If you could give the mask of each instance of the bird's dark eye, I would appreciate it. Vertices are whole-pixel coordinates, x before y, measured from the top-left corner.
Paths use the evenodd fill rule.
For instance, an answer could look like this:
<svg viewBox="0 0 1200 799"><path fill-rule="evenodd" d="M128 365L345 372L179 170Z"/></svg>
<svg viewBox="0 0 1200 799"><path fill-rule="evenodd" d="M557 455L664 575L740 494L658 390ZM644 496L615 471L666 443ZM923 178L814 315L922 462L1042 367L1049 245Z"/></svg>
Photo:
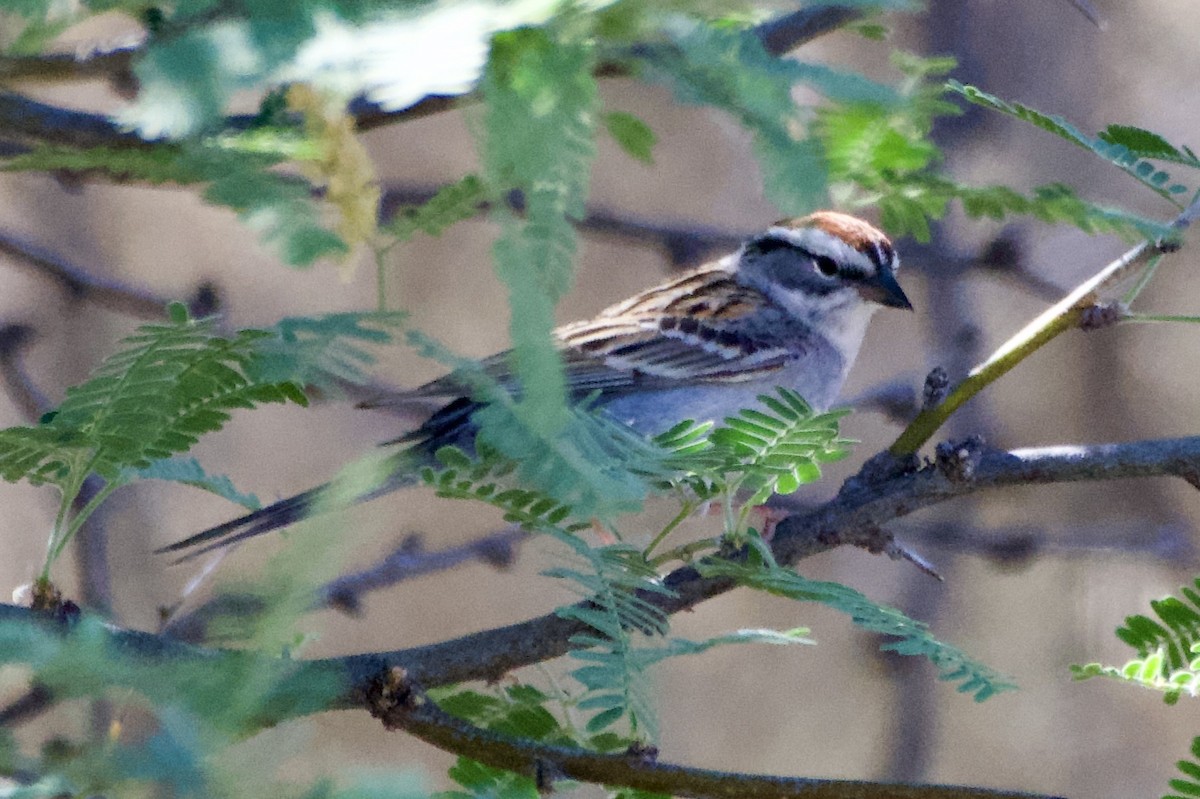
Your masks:
<svg viewBox="0 0 1200 799"><path fill-rule="evenodd" d="M828 256L815 256L814 260L816 270L826 277L832 277L838 274L839 270L839 266L836 260Z"/></svg>

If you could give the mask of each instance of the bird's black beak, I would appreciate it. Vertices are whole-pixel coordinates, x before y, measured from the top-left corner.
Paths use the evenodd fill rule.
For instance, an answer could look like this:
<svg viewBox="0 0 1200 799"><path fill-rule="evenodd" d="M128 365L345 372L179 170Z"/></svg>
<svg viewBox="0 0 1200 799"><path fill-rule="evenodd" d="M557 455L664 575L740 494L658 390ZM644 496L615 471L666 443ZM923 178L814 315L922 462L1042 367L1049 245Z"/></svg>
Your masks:
<svg viewBox="0 0 1200 799"><path fill-rule="evenodd" d="M860 286L860 293L866 299L890 307L908 310L913 310L913 306L897 281L893 269L884 268L879 270L874 279L863 282Z"/></svg>

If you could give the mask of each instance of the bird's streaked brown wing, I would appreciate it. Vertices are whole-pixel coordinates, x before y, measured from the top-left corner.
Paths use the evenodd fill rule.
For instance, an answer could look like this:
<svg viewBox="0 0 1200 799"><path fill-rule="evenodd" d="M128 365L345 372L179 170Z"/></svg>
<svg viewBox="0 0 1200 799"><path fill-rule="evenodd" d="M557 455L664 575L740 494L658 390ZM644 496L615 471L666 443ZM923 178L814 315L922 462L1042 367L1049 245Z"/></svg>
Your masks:
<svg viewBox="0 0 1200 799"><path fill-rule="evenodd" d="M568 391L578 397L595 391L619 393L631 389L668 388L701 383L738 382L758 379L780 369L797 354L787 348L766 344L741 323L771 301L753 289L737 284L729 273L715 268L693 272L609 308L590 320L565 325L556 331L563 359ZM453 397L471 393L469 383L453 373L397 397L364 404L372 408L417 397ZM511 392L517 385L510 352L503 352L480 362L485 373Z"/></svg>

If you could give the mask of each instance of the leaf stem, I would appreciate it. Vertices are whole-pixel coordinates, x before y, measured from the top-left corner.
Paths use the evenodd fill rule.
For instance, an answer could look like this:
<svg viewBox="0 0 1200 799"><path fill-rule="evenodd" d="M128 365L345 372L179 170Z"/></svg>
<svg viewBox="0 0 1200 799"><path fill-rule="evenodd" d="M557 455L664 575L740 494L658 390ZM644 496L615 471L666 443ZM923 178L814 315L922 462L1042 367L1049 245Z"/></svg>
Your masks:
<svg viewBox="0 0 1200 799"><path fill-rule="evenodd" d="M49 554L48 561L52 562L60 556L63 549L95 511L117 488L121 487L124 483L113 481L105 484L72 518L64 535L58 540Z"/></svg>
<svg viewBox="0 0 1200 799"><path fill-rule="evenodd" d="M376 245L372 247L376 270L377 310L381 313L387 313L388 307L386 289L386 268L384 260L388 247L380 245Z"/></svg>
<svg viewBox="0 0 1200 799"><path fill-rule="evenodd" d="M1147 314L1129 314L1121 319L1122 322L1141 323L1200 323L1200 316L1194 315Z"/></svg>
<svg viewBox="0 0 1200 799"><path fill-rule="evenodd" d="M1149 284L1153 278L1161 261L1161 253L1150 259L1135 285L1122 297L1122 302L1126 305L1131 305Z"/></svg>
<svg viewBox="0 0 1200 799"><path fill-rule="evenodd" d="M680 511L672 518L647 546L643 551L643 555L648 561L653 550L672 532L696 510L696 503L690 500L686 500L682 502Z"/></svg>

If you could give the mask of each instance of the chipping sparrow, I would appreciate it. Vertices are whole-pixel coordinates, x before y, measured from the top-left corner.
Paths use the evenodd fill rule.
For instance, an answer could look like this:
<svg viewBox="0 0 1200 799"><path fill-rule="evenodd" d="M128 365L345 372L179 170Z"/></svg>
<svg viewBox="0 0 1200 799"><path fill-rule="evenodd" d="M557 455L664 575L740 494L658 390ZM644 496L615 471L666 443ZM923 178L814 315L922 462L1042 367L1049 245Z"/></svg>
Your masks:
<svg viewBox="0 0 1200 799"><path fill-rule="evenodd" d="M605 309L591 320L564 325L557 332L569 394L577 400L594 394L607 414L648 436L664 431L683 419L716 421L757 404L757 396L782 386L795 390L819 411L827 408L836 398L859 349L872 313L881 305L911 310L911 305L895 278L899 260L886 236L868 223L841 213L826 211L780 222L746 241L736 252ZM399 401L420 397L446 398L448 402L417 430L392 443L408 443L407 452L427 461L439 447L451 444L471 448L476 431L471 415L482 406L469 398L470 388L454 373L406 393ZM318 487L166 547L163 551L176 551L204 545L196 554L287 525L305 517L322 490ZM508 390L516 387L507 352L486 359L481 367ZM410 469L360 499L367 499L414 482Z"/></svg>

